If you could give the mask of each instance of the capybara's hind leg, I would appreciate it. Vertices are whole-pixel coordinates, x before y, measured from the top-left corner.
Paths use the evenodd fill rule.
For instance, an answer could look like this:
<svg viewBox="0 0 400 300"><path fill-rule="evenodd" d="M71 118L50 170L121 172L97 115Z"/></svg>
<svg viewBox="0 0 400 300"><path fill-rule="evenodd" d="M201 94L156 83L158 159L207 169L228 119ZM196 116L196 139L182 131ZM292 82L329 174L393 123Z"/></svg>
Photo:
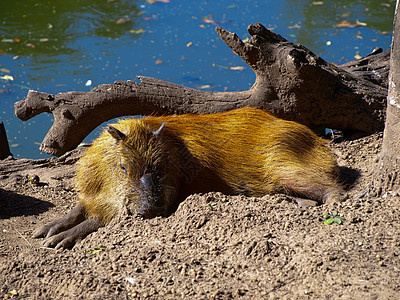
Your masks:
<svg viewBox="0 0 400 300"><path fill-rule="evenodd" d="M348 195L345 192L341 187L337 187L333 188L331 186L331 188L327 190L325 194L323 195L322 202L326 204L334 203L337 202L341 202L347 199Z"/></svg>
<svg viewBox="0 0 400 300"><path fill-rule="evenodd" d="M304 207L309 206L315 206L313 202L327 204L331 203L340 202L346 199L346 195L342 188L338 185L335 186L333 183L329 184L325 184L317 183L311 181L307 181L308 183L300 184L302 183L296 183L292 181L292 182L285 184L285 188L289 194L294 196L296 201L299 205Z"/></svg>
<svg viewBox="0 0 400 300"><path fill-rule="evenodd" d="M301 207L305 208L306 207L310 207L317 206L318 204L318 202L313 200L307 199L296 197L292 197L295 202Z"/></svg>

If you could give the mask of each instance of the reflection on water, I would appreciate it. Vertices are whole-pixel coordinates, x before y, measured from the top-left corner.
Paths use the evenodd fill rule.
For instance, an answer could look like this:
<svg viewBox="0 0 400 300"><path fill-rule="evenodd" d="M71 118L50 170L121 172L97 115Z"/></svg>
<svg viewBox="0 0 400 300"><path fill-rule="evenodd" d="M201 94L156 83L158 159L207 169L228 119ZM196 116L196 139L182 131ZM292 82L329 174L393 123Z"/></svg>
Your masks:
<svg viewBox="0 0 400 300"><path fill-rule="evenodd" d="M339 0L337 1L287 1L288 5L295 7L298 12L302 13L303 19L298 29L297 42L307 46L317 54L324 53L323 58L331 57L329 60L339 63L353 59L352 56L358 53L364 55L372 50L375 45L386 49L388 44L383 45L382 41L390 44L395 1L383 1L369 0L357 1ZM319 5L314 3L323 3Z"/></svg>
<svg viewBox="0 0 400 300"><path fill-rule="evenodd" d="M135 79L136 75L151 76L191 87L221 91L245 90L251 86L255 77L251 69L222 42L215 33L215 26L219 25L238 34L242 38L248 37L246 29L249 24L259 22L295 43L301 43L329 61L340 63L354 59L354 55L365 55L377 46L387 49L390 45L395 1L239 1L155 1L113 0L92 1L27 0L23 1L0 1L0 78L9 75L15 80L0 79L0 120L4 121L12 150L15 156L33 158L48 157L37 149L51 124L53 116L44 114L26 122L21 121L13 115L13 103L26 96L28 89L54 93L76 90L87 91L100 84L120 80ZM245 67L238 70L228 70L233 66ZM98 133L94 132L87 140L93 139ZM349 24L344 27L337 24Z"/></svg>

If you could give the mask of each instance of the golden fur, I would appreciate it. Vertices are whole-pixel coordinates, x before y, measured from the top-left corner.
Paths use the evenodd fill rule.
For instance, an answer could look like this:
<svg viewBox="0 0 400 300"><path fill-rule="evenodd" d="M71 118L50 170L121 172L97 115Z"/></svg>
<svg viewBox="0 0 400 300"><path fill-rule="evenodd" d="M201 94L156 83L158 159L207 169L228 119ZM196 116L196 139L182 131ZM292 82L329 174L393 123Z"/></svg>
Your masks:
<svg viewBox="0 0 400 300"><path fill-rule="evenodd" d="M323 202L340 201L341 189L337 182L339 171L335 160L325 142L306 127L297 123L280 119L263 110L252 108L243 108L227 112L207 115L188 115L152 117L140 119L125 119L111 125L125 135L120 139L106 131L95 141L79 162L76 178L76 188L79 193L80 204L85 207L89 217L99 217L106 224L126 206L133 212L138 208L138 202L146 202L147 192L140 183L144 174L149 174L155 183L154 191L160 195L159 200L166 214L188 195L198 192L218 191L228 194L244 194L258 197L263 195L283 192ZM158 135L154 133L159 127L161 131ZM164 122L165 128L160 128Z"/></svg>

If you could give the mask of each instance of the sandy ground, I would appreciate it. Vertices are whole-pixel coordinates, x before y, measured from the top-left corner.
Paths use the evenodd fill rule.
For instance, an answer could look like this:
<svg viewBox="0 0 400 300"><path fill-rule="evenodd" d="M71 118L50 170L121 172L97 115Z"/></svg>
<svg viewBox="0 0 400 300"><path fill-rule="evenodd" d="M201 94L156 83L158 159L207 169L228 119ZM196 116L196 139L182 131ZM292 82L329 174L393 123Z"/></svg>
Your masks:
<svg viewBox="0 0 400 300"><path fill-rule="evenodd" d="M129 299L133 298L172 299L399 299L400 287L400 195L387 192L378 198L368 196L367 191L382 139L382 133L356 140L332 143L332 147L351 182L359 175L358 179L349 186L349 199L343 203L330 206L324 205L312 208L299 208L286 194L252 198L241 196L228 196L218 193L189 196L170 217L144 220L134 216L124 216L89 236L72 250L55 250L42 247L40 239L31 239L32 230L65 215L75 204L76 195L71 189L71 177L66 175L73 167L74 158L64 159L62 163L34 163L28 160L23 168L12 168L13 161L0 161L0 297L18 299ZM343 217L343 224L326 225L320 215L335 211ZM42 185L32 185L26 176L40 175Z"/></svg>

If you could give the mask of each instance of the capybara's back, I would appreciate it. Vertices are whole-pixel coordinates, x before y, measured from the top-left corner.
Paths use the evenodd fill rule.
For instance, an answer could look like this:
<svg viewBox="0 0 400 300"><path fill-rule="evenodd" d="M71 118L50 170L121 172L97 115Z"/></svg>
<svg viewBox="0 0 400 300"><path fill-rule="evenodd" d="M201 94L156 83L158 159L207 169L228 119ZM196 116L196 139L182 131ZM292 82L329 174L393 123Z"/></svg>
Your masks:
<svg viewBox="0 0 400 300"><path fill-rule="evenodd" d="M325 142L305 126L277 118L262 110L254 108L243 108L228 112L206 115L196 115L190 114L175 116L149 117L142 119L127 119L111 125L91 146L79 163L76 180L77 189L80 193L80 202L90 216L99 217L105 224L126 206L132 212L136 211L146 216L166 214L189 194L199 192L218 191L228 194L241 194L256 196L281 192L322 202L340 201L341 189L337 182L339 171L335 160Z"/></svg>

